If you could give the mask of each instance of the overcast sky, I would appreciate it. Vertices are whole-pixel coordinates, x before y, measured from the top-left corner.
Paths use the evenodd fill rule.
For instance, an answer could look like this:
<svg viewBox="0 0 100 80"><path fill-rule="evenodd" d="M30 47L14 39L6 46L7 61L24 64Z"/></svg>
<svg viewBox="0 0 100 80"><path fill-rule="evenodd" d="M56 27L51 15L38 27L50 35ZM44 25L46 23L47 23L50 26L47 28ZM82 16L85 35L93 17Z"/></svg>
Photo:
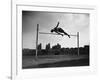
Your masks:
<svg viewBox="0 0 100 80"><path fill-rule="evenodd" d="M81 13L64 13L47 12L31 11L22 11L22 28L23 44L23 48L35 49L36 45L35 46L36 38L36 28L38 23L39 25L39 31L44 32L50 32L50 30L56 26L58 21L60 22L59 27L63 28L68 34L77 34L78 31L80 34L80 46L89 45L89 14L83 13L85 14ZM75 37L68 38L67 36L63 36L63 37L59 35L47 35L39 34L39 43L42 43L42 47L45 48L45 45L49 43L52 45L50 46L57 44L58 42L61 46L62 47L76 47L77 45L77 38Z"/></svg>

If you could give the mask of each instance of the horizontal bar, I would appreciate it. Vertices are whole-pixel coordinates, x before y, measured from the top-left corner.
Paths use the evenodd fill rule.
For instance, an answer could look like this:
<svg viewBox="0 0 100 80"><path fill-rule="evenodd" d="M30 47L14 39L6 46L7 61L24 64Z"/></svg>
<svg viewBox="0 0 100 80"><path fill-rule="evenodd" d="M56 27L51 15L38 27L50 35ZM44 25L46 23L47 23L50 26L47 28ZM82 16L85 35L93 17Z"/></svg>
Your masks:
<svg viewBox="0 0 100 80"><path fill-rule="evenodd" d="M41 34L47 34L58 35L62 35L60 34L52 33L40 32L38 33ZM69 36L78 36L76 35L72 35L72 34Z"/></svg>
<svg viewBox="0 0 100 80"><path fill-rule="evenodd" d="M51 33L39 32L39 34L50 34L55 35L59 35L61 34Z"/></svg>
<svg viewBox="0 0 100 80"><path fill-rule="evenodd" d="M74 35L70 34L70 36L76 36L78 35Z"/></svg>

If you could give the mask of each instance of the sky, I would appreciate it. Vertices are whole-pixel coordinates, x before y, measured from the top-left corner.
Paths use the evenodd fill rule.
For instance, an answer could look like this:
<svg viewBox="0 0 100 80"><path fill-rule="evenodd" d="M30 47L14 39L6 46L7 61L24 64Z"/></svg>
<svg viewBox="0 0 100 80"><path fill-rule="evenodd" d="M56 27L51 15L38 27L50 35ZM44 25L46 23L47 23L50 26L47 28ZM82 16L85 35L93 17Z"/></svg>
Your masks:
<svg viewBox="0 0 100 80"><path fill-rule="evenodd" d="M36 32L37 24L39 24L39 32L43 32L50 33L50 30L54 28L57 24L58 20L60 22L59 27L61 27L63 30L69 34L75 34L73 35L77 34L78 31L80 35L79 41L80 45L80 47L81 47L85 45L89 45L89 14L87 13L72 13L66 12L62 13L58 12L51 12L35 11L22 11L22 47L24 48L35 49L36 47ZM77 47L77 37L70 36L72 37L70 38L67 37L69 36L63 36L63 37L60 35L53 35L43 34L39 34L39 37L38 44L41 43L42 43L42 48L45 48L45 45L49 43L50 43L51 46L56 45L58 43L62 46L60 47L65 47L65 48L69 47L69 48L73 47Z"/></svg>

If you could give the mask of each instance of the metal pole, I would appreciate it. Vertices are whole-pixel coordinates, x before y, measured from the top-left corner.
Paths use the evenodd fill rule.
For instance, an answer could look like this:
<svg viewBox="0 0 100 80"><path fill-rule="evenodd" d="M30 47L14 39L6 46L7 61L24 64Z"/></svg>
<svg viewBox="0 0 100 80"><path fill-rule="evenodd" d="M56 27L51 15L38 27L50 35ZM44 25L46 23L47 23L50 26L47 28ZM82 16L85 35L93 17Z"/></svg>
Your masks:
<svg viewBox="0 0 100 80"><path fill-rule="evenodd" d="M79 57L79 32L77 32L77 43L78 55Z"/></svg>
<svg viewBox="0 0 100 80"><path fill-rule="evenodd" d="M37 30L36 35L36 56L37 58L38 50L38 36L39 24L37 24L37 28L36 32Z"/></svg>

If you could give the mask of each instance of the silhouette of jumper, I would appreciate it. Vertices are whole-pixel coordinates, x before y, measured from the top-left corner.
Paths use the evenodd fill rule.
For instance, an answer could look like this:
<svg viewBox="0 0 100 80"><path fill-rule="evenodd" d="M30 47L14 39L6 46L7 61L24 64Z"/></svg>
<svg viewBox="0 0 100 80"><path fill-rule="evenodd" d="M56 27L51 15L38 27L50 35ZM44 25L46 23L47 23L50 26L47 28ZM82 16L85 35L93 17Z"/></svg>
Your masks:
<svg viewBox="0 0 100 80"><path fill-rule="evenodd" d="M51 32L54 32L58 34L64 36L62 35L67 35L70 39L70 35L63 30L62 28L58 27L59 26L59 22L58 22L56 27L52 29L51 28Z"/></svg>

